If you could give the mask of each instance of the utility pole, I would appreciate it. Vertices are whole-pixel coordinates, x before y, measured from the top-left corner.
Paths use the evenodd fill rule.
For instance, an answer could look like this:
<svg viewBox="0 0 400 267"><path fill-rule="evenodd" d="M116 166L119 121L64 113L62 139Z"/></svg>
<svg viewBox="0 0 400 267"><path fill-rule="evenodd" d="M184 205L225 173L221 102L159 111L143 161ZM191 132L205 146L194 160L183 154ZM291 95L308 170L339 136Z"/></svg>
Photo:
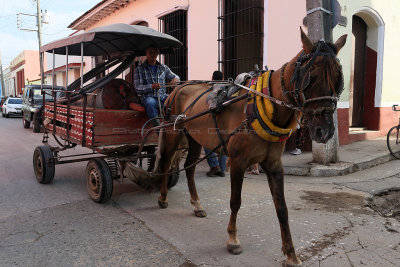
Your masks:
<svg viewBox="0 0 400 267"><path fill-rule="evenodd" d="M37 32L38 34L39 50L39 57L40 69L40 73L42 74L44 69L43 66L42 54L40 51L40 49L42 45L41 29L42 23L42 14L40 8L40 0L36 0L37 6L37 24L38 28Z"/></svg>
<svg viewBox="0 0 400 267"><path fill-rule="evenodd" d="M19 30L28 31L36 31L38 36L39 52L39 60L41 73L43 73L43 67L42 54L40 53L40 49L42 45L42 33L41 35L42 27L42 23L48 24L47 11L46 9L44 16L40 8L40 0L34 0L33 0L33 4L36 1L37 8L37 12L36 15L20 13L17 14L17 25ZM22 28L20 22L21 24L21 16L25 16L36 17L37 28L33 29L28 27L29 28Z"/></svg>
<svg viewBox="0 0 400 267"><path fill-rule="evenodd" d="M327 42L332 42L332 18L333 20L332 2L336 0L306 0L307 18L308 35L311 41L315 42L323 39ZM330 163L338 162L338 126L337 111L335 111L333 117L334 115L335 132L333 137L325 144L323 144L312 141L312 146L313 162L326 165Z"/></svg>
<svg viewBox="0 0 400 267"><path fill-rule="evenodd" d="M0 96L4 95L2 96L4 96L5 88L4 81L3 68L2 63L2 59L1 50L0 52L0 67L1 83L1 87Z"/></svg>

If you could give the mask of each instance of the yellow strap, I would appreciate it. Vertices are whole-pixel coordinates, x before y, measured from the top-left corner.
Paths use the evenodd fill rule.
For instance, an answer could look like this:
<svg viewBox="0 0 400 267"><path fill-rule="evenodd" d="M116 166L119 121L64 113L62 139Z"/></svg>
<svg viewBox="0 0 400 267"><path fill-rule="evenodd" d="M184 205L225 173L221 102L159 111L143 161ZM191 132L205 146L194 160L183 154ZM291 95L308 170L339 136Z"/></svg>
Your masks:
<svg viewBox="0 0 400 267"><path fill-rule="evenodd" d="M266 114L270 121L271 120L272 120L274 112L274 108L273 105L269 99L265 98L263 98L263 106L266 111ZM271 71L270 71L263 73L263 84L262 88L260 92L262 92L263 87L264 88L268 88L269 86L269 81L271 73ZM268 94L269 96L269 93Z"/></svg>
<svg viewBox="0 0 400 267"><path fill-rule="evenodd" d="M274 111L273 105L270 100L257 95L256 98L256 107L258 112L265 125L270 129L275 132L284 136L290 136L294 128L296 127L295 120L292 120L288 128L281 128L275 125L271 121L273 117ZM273 136L264 130L260 122L257 117L251 124L256 133L262 138L267 141L273 142L277 142L282 141L282 137ZM261 75L263 76L258 77L257 86L252 85L251 87L253 90L255 87L258 92L262 92L263 87L268 87L269 77L272 73L269 71ZM249 103L253 103L253 101L249 101Z"/></svg>
<svg viewBox="0 0 400 267"><path fill-rule="evenodd" d="M292 131L292 129L288 128L289 129L281 128L273 124L271 120L267 116L265 107L263 105L263 97L257 95L256 98L256 106L259 114L264 123L273 131L278 133L281 134L285 135ZM259 77L257 88L257 91L260 92L262 91L262 81ZM258 85L261 84L260 86Z"/></svg>
<svg viewBox="0 0 400 267"><path fill-rule="evenodd" d="M252 128L254 129L257 134L258 135L263 139L267 141L273 142L277 142L279 141L279 137L274 136L266 132L263 128L258 120L259 119L255 119L251 124Z"/></svg>

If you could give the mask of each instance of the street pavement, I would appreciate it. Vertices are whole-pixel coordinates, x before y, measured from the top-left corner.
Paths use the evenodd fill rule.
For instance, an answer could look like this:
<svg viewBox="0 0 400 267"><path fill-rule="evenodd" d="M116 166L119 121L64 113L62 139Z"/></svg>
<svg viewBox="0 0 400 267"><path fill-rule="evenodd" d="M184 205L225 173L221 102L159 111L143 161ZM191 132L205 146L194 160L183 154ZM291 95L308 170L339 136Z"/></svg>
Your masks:
<svg viewBox="0 0 400 267"><path fill-rule="evenodd" d="M197 167L196 182L199 196L208 215L205 219L195 217L190 204L186 181L182 173L179 183L168 193L169 205L168 209L159 209L157 202L158 194L146 192L126 179L123 184L114 183L114 195L107 204L96 204L87 195L84 174L87 163L83 162L56 166L55 178L52 184L42 185L36 182L32 166L32 155L35 147L41 144L42 134L34 134L31 129L24 129L20 118L0 119L0 266L255 266L281 266L283 259L278 222L265 175L246 175L243 186L242 205L238 215L238 235L243 247L243 253L236 256L229 254L226 249L227 234L226 229L230 213L229 204L230 188L229 177L206 178L207 165L203 163ZM368 206L368 199L374 197L376 205L385 204L378 195L395 193L400 186L400 167L398 161L392 160L341 176L310 176L299 176L285 175L285 191L293 240L297 253L303 262L303 266L400 266L400 217L397 211L382 216ZM284 154L283 161L288 167L291 161L302 169L311 165L307 159ZM67 153L80 153L85 149L77 148ZM362 148L358 153L363 155Z"/></svg>

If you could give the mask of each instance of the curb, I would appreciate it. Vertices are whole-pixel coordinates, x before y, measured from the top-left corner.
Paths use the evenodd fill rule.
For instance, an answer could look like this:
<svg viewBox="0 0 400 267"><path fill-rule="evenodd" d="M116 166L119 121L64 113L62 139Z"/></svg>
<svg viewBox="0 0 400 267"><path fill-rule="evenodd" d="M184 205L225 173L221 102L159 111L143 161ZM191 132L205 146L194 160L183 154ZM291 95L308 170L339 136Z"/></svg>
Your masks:
<svg viewBox="0 0 400 267"><path fill-rule="evenodd" d="M283 166L284 172L285 175L322 177L341 176L363 170L368 169L395 159L389 152L385 154L372 159L356 163L346 162L333 163L328 165L321 165L313 163L308 163L307 165L299 166Z"/></svg>

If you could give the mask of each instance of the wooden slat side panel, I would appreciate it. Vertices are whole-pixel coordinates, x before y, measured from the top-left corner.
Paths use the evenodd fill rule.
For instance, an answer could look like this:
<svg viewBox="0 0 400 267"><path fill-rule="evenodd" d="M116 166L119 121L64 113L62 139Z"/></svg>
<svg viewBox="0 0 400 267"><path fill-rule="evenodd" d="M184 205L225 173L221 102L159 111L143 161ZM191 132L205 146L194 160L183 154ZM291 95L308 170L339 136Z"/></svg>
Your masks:
<svg viewBox="0 0 400 267"><path fill-rule="evenodd" d="M145 112L141 112L130 110L113 110L97 109L95 113L94 126L93 124L94 142L94 146L121 144L140 144L142 140L141 132L142 126L149 120ZM157 144L158 140L158 135L154 132L147 138L146 143L149 144ZM152 125L147 126L151 127Z"/></svg>
<svg viewBox="0 0 400 267"><path fill-rule="evenodd" d="M69 141L81 145L82 143L82 132L80 131L76 131L76 129L71 129L70 132L70 136ZM56 135L57 135L65 139L67 139L67 134L66 129L62 127L56 126ZM92 143L92 137L88 135L90 133L88 132L85 139L86 139L86 147L87 147L91 148L93 144ZM47 125L46 128L48 131L52 131L53 129L53 124L51 123Z"/></svg>
<svg viewBox="0 0 400 267"><path fill-rule="evenodd" d="M149 120L145 112L140 112L132 110L121 110L95 109L94 112L86 111L86 147L94 147L110 145L129 144L140 144L142 140L141 132L142 126ZM82 145L83 113L81 108L71 106L70 111L69 123L70 131L70 141ZM67 109L66 105L57 105L56 122L67 124ZM45 104L45 118L54 120L54 105ZM154 132L146 139L146 144L157 144L158 140L158 135ZM56 134L66 138L66 128L58 126L56 128ZM53 131L53 124L51 123L46 126L47 131ZM146 128L153 126L149 125Z"/></svg>
<svg viewBox="0 0 400 267"><path fill-rule="evenodd" d="M77 117L73 118L70 117L69 123L72 125L82 128L83 122L82 118ZM59 114L57 111L56 120L56 121L60 122L67 123L67 116ZM90 129L93 125L93 118L88 117L86 123L86 128ZM53 112L45 111L45 118L53 119L54 117Z"/></svg>
<svg viewBox="0 0 400 267"><path fill-rule="evenodd" d="M141 133L141 129L139 128L120 128L116 127L112 128L108 127L95 127L94 130L93 130L96 142L98 141L101 136L104 139L100 139L103 140L107 137L108 137L110 141L112 138L119 136L132 136L131 139L134 140L138 140L141 142L142 138ZM157 143L158 141L158 136L154 130L146 139L146 143L150 142L153 143ZM146 132L145 130L144 135Z"/></svg>
<svg viewBox="0 0 400 267"><path fill-rule="evenodd" d="M69 114L69 122L68 127L67 124L67 109L66 105L57 105L56 113L56 117L55 119L57 124L56 129L56 135L63 137L65 139L67 139L71 142L76 143L82 145L83 119L83 112L75 107L71 107ZM86 114L86 134L86 142L85 146L91 148L93 143L93 112L87 111ZM44 118L52 120L46 125L46 129L50 132L53 132L54 116L54 106L46 103L44 113ZM67 138L67 127L69 128L69 138Z"/></svg>
<svg viewBox="0 0 400 267"><path fill-rule="evenodd" d="M129 111L121 110L123 111L113 110L102 110L98 109L95 113L95 117L94 126L109 127L122 127L141 128L148 119L145 112Z"/></svg>
<svg viewBox="0 0 400 267"><path fill-rule="evenodd" d="M83 112L83 107L77 106L70 106L70 110L72 110L74 112ZM51 110L55 109L54 108L54 105L51 103L46 103L45 108ZM68 105L65 105L57 104L57 110L61 108L61 109L64 108L66 112L67 106ZM93 110L96 110L91 107L87 107L86 110L90 112L95 111Z"/></svg>
<svg viewBox="0 0 400 267"><path fill-rule="evenodd" d="M70 118L84 119L83 118L83 112L75 110L70 110ZM67 115L67 109L57 107L57 114L59 114L65 116ZM86 118L92 120L93 120L93 112L88 112L90 111L86 112ZM45 111L49 113L46 115L53 114L54 114L54 110L52 108L47 108L46 106ZM54 117L48 117L52 119Z"/></svg>
<svg viewBox="0 0 400 267"><path fill-rule="evenodd" d="M100 146L112 145L129 144L135 144L140 145L142 140L140 136L138 135L114 135L112 136L96 136L94 141L94 145L95 147ZM146 144L157 144L157 140L147 140Z"/></svg>

